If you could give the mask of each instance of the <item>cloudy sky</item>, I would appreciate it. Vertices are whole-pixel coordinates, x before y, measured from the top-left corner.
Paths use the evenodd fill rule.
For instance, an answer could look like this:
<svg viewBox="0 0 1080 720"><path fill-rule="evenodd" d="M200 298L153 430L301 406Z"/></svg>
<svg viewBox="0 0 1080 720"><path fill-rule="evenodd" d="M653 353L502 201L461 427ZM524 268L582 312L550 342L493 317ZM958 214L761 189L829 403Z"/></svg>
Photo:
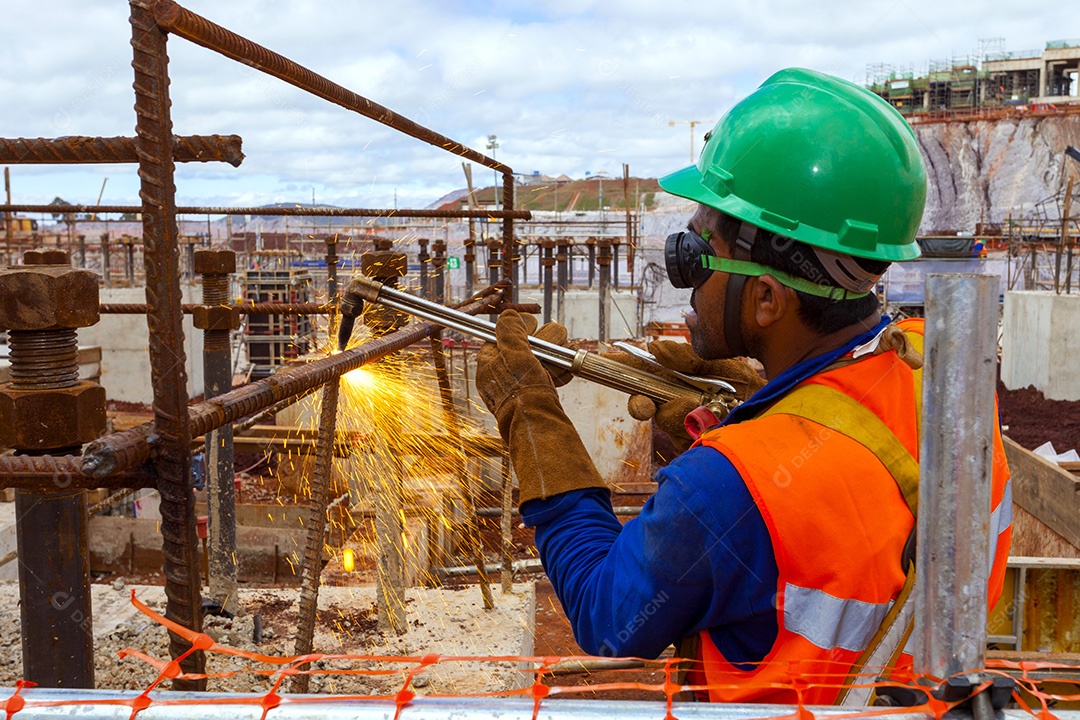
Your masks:
<svg viewBox="0 0 1080 720"><path fill-rule="evenodd" d="M720 3L701 0L399 0L390 3L371 0L185 0L189 8L447 136L483 151L488 134L498 135L497 157L519 172L582 177L586 172L620 174L624 162L635 176L655 176L689 163L689 120L697 120L697 149L707 127L775 70L792 65L811 67L863 83L869 62L924 68L927 61L975 53L982 38L1004 38L1008 50L1040 49L1047 41L1080 35L1076 15L1047 0L945 3L933 0L729 0ZM170 42L174 129L179 134L240 133L247 158L240 168L206 164L181 166L177 178L179 204L238 205L312 201L369 208L397 206L422 207L464 183L459 159L175 37ZM3 0L0 46L0 130L1 136L134 135L129 8L122 0ZM45 203L58 195L72 203L93 203L107 175L104 203L136 204L139 185L134 166L12 167L14 200ZM478 185L491 184L491 172L475 167Z"/></svg>

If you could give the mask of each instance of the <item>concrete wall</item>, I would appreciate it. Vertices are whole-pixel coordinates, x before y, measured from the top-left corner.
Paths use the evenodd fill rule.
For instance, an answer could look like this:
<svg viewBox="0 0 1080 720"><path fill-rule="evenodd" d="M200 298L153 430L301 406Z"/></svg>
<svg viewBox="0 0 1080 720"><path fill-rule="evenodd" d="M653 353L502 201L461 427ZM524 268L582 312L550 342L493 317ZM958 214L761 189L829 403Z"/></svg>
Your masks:
<svg viewBox="0 0 1080 720"><path fill-rule="evenodd" d="M1080 333L1075 332L1080 325L1080 295L1056 295L1050 292L1022 291L1005 293L1003 325L1001 378L1008 389L1019 389L1031 385L1042 392L1048 399L1073 401L1080 400L1080 366L1074 361L1080 354Z"/></svg>
<svg viewBox="0 0 1080 720"><path fill-rule="evenodd" d="M150 363L148 347L149 332L145 315L103 315L96 326L80 329L78 333L80 345L100 345L102 355L100 383L106 388L107 399L150 404L153 396L150 375ZM190 315L185 315L183 328L189 396L201 394L203 385L202 358L202 331L194 330ZM146 299L144 288L102 288L99 300L103 303L144 303ZM183 288L183 303L197 302L200 295L199 288L187 286Z"/></svg>
<svg viewBox="0 0 1080 720"><path fill-rule="evenodd" d="M570 338L596 339L599 335L599 289L595 287L591 289L573 289L565 293L563 323L567 328ZM639 337L641 333L639 320L637 292L627 289L617 289L611 288L607 313L608 339L615 339ZM543 308L543 288L534 286L520 288L520 301L524 303L538 303ZM558 295L553 290L551 316L553 320L558 319ZM542 313L538 318L542 324L543 317Z"/></svg>

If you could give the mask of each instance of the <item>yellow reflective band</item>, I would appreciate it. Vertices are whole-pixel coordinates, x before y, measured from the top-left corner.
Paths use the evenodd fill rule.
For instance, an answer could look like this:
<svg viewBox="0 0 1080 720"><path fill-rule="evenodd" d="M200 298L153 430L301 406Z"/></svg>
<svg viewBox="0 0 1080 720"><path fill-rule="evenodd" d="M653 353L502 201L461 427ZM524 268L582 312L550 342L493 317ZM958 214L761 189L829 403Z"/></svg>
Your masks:
<svg viewBox="0 0 1080 720"><path fill-rule="evenodd" d="M913 516L917 517L919 477L919 467L917 461L884 422L862 404L844 393L822 385L808 384L797 388L760 416L786 414L804 418L840 433L859 443L876 456L896 482Z"/></svg>

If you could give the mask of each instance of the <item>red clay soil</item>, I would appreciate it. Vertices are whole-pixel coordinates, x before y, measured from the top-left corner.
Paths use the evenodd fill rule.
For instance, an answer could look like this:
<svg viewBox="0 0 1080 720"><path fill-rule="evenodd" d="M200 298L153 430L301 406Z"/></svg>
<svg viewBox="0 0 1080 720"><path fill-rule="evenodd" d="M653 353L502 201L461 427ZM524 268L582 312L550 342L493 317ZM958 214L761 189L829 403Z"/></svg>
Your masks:
<svg viewBox="0 0 1080 720"><path fill-rule="evenodd" d="M1008 390L999 382L997 387L1003 433L1025 448L1032 450L1048 441L1052 442L1056 451L1061 453L1071 449L1080 449L1080 401L1059 401L1046 399L1041 392L1030 386L1024 389Z"/></svg>

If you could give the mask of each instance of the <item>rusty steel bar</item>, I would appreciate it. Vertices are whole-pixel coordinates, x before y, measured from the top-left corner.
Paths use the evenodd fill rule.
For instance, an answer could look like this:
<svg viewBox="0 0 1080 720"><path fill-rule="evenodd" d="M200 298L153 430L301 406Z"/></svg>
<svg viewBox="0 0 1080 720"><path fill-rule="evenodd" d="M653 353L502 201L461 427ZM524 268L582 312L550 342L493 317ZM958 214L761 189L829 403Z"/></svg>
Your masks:
<svg viewBox="0 0 1080 720"><path fill-rule="evenodd" d="M322 565L322 556L327 534L327 514L336 432L340 378L335 378L325 385L322 393L314 472L311 481L311 495L308 507L306 542L301 577L301 586L294 653L298 655L306 655L312 652ZM292 677L290 691L294 693L305 693L309 692L310 674L299 674Z"/></svg>
<svg viewBox="0 0 1080 720"><path fill-rule="evenodd" d="M19 562L18 566L23 677L34 684L45 687L94 688L94 651L87 530L88 520L85 490L70 489L64 492L36 493L20 490L15 493L16 534Z"/></svg>
<svg viewBox="0 0 1080 720"><path fill-rule="evenodd" d="M73 456L28 456L0 455L0 488L18 488L32 490L94 489L157 488L157 475L150 466L136 463L129 466L122 471L105 477L96 477L84 471L81 457Z"/></svg>
<svg viewBox="0 0 1080 720"><path fill-rule="evenodd" d="M335 104L358 113L398 131L502 173L508 183L513 183L512 168L421 125L341 86L289 59L218 25L170 0L158 0L152 3L153 14L160 27L178 36L270 75Z"/></svg>
<svg viewBox="0 0 1080 720"><path fill-rule="evenodd" d="M514 236L514 225L512 217L504 217L503 222L503 279L513 284L512 297L508 299L513 302L519 302L518 280L516 272L518 258L517 247ZM503 207L512 211L515 203L515 193L514 178L512 174L506 172L503 176Z"/></svg>
<svg viewBox="0 0 1080 720"><path fill-rule="evenodd" d="M25 164L131 163L139 162L136 146L139 139L132 137L101 137L68 136L57 138L0 138L0 163ZM241 137L236 135L173 136L174 162L226 162L234 167L239 167L244 157Z"/></svg>
<svg viewBox="0 0 1080 720"><path fill-rule="evenodd" d="M235 305L241 315L319 315L328 314L336 310L336 305L313 303L250 303ZM148 306L144 304L110 303L99 305L99 313L104 314L146 314ZM199 305L195 304L182 304L181 309L184 314L192 314Z"/></svg>
<svg viewBox="0 0 1080 720"><path fill-rule="evenodd" d="M443 422L447 432L453 442L463 452L454 455L453 464L459 487L465 507L465 534L473 562L480 568L479 581L484 608L489 609L495 608L488 576L482 569L484 565L483 543L475 510L475 497L474 486L466 469L464 450L461 434L461 422L455 405L440 330L431 335L429 339L433 365L436 371L443 414Z"/></svg>
<svg viewBox="0 0 1080 720"><path fill-rule="evenodd" d="M501 219L531 219L531 212L526 210L472 210L404 209L288 207L232 207L210 206L176 206L177 215L229 215L327 217L384 217L453 219L458 218ZM64 213L142 213L142 207L135 205L67 205L62 207ZM57 205L13 204L0 205L0 212L39 213L53 213L57 211Z"/></svg>
<svg viewBox="0 0 1080 720"><path fill-rule="evenodd" d="M191 434L196 437L224 424L249 416L274 404L323 385L331 379L404 348L427 337L435 325L428 323L416 323L361 346L283 371L267 378L242 386L209 401L193 405L189 410ZM103 477L149 460L158 440L155 423L148 423L100 438L87 445L83 457L83 471L95 477ZM498 301L502 291L499 287L492 293L485 292L478 299L456 306L460 311L472 314L489 311Z"/></svg>
<svg viewBox="0 0 1080 720"><path fill-rule="evenodd" d="M191 487L190 431L183 333L173 157L174 151L169 92L167 35L157 24L145 0L131 0L131 14L137 146L142 206L144 256L155 430L160 438L153 461L160 478L159 486L167 617L196 632L201 631L201 590L194 499ZM203 674L206 662L203 651L193 652L181 662L182 671ZM169 654L175 659L190 649L190 643L177 634L170 632ZM172 680L174 690L205 690L206 680Z"/></svg>

